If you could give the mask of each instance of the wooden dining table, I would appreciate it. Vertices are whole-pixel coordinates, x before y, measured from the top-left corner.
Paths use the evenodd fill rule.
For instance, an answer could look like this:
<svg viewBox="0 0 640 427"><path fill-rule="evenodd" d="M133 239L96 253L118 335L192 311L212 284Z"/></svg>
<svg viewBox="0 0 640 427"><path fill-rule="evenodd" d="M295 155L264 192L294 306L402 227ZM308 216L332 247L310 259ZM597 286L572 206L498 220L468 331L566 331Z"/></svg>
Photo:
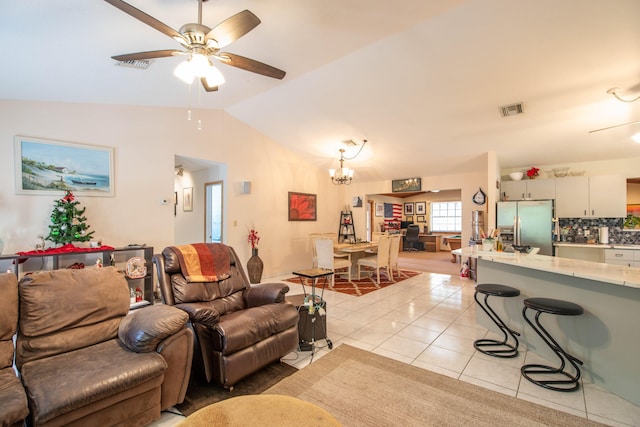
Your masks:
<svg viewBox="0 0 640 427"><path fill-rule="evenodd" d="M365 251L373 249L377 249L379 243L375 242L359 242L357 243L344 243L334 244L334 251L337 253L345 253L350 254L352 267L351 266L352 275L354 275L357 270L357 261L367 255Z"/></svg>

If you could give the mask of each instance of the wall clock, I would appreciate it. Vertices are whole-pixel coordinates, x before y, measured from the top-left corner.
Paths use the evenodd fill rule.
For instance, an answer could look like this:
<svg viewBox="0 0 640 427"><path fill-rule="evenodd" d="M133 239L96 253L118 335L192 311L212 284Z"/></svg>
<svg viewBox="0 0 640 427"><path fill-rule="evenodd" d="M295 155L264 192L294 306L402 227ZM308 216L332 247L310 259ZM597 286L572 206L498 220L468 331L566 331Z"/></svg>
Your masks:
<svg viewBox="0 0 640 427"><path fill-rule="evenodd" d="M482 191L481 187L473 196L472 200L475 204L480 205L484 205L486 202L486 194Z"/></svg>

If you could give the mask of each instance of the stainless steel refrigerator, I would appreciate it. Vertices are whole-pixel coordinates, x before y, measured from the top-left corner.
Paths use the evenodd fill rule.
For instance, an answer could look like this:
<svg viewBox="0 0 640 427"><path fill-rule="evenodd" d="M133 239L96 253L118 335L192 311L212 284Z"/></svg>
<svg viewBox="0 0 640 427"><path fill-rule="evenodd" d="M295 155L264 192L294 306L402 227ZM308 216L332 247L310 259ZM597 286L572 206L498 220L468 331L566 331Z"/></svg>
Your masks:
<svg viewBox="0 0 640 427"><path fill-rule="evenodd" d="M553 256L554 252L553 239L553 227L554 205L552 200L540 200L536 201L519 201L497 202L497 226L500 230L502 237L509 243L510 239L514 245L527 245L540 248L539 254Z"/></svg>

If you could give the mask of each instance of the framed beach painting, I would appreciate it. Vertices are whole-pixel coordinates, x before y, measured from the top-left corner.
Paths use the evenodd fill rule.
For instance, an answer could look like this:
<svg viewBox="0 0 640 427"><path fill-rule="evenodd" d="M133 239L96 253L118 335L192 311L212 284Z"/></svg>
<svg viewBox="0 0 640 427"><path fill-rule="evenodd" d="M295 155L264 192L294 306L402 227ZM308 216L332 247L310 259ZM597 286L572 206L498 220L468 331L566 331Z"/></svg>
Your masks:
<svg viewBox="0 0 640 427"><path fill-rule="evenodd" d="M67 191L72 191L75 195L90 196L114 196L114 152L113 148L88 145L20 136L14 136L15 171L15 189L17 194L44 195L50 195L54 193L63 194Z"/></svg>
<svg viewBox="0 0 640 427"><path fill-rule="evenodd" d="M292 192L288 192L288 221L317 221L317 196L314 194Z"/></svg>

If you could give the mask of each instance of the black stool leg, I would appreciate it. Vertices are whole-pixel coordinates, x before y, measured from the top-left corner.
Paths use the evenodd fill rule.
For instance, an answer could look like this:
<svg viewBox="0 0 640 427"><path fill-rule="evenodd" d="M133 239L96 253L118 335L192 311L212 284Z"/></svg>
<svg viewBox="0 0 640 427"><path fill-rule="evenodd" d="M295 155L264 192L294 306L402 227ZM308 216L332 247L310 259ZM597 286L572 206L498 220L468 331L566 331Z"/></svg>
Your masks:
<svg viewBox="0 0 640 427"><path fill-rule="evenodd" d="M483 353L494 357L509 358L516 357L518 354L518 350L519 342L516 336L520 335L519 333L510 329L495 312L488 303L489 294L485 294L483 305L478 298L478 292L475 292L474 297L477 303L489 317L499 328L503 334L503 340L501 341L490 339L479 339L474 342L474 348ZM509 336L513 338L515 344L508 344Z"/></svg>
<svg viewBox="0 0 640 427"><path fill-rule="evenodd" d="M577 364L583 365L583 362L568 353L558 344L544 327L540 323L539 318L542 312L538 310L535 317L535 324L527 317L526 313L527 307L525 306L522 313L525 320L543 340L554 352L559 358L561 363L560 367L556 368L550 366L538 364L529 364L521 366L521 373L526 379L535 384L548 389L558 391L568 392L577 390L580 386L579 381L581 377L581 372ZM555 380L535 379L530 376L532 374L559 374L568 378L565 380ZM574 369L577 373L573 375L566 371L565 368L567 361Z"/></svg>

